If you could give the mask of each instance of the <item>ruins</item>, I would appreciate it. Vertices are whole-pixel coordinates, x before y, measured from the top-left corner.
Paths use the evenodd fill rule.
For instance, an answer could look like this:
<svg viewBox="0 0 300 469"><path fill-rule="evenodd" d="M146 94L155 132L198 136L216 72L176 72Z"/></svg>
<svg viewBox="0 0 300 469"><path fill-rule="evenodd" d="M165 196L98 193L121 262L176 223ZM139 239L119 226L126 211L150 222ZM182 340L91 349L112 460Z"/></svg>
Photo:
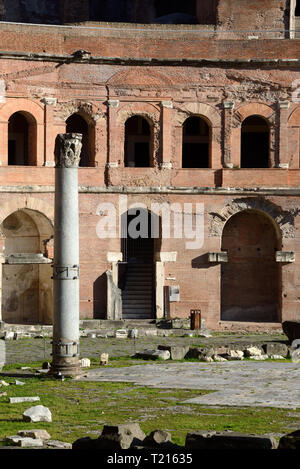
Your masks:
<svg viewBox="0 0 300 469"><path fill-rule="evenodd" d="M156 320L189 318L191 311L200 311L208 327L215 330L235 330L256 325L262 330L277 329L283 321L300 321L300 205L300 2L295 0L216 0L198 1L112 0L103 2L68 0L61 1L1 0L0 5L0 207L0 320L5 324L52 324L54 241L55 173L55 142L58 134L82 134L82 146L78 171L79 201L80 319L125 319ZM137 231L145 224L144 234L136 237L127 236L134 223ZM169 210L170 234L166 235L165 210ZM195 229L199 207L199 238ZM76 202L76 194L69 192L70 200Z"/></svg>

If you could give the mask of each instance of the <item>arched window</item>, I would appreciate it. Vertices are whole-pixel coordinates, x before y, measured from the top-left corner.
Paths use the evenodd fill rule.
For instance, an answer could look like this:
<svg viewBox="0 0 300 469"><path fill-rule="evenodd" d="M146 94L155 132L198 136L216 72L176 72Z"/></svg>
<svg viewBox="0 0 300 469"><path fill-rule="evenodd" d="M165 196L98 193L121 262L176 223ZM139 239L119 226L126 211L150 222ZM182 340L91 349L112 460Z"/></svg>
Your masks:
<svg viewBox="0 0 300 469"><path fill-rule="evenodd" d="M124 150L125 156L125 167L149 167L151 162L151 129L149 124L146 119L140 116L133 116L126 121L125 126L125 146Z"/></svg>
<svg viewBox="0 0 300 469"><path fill-rule="evenodd" d="M16 112L10 116L8 123L8 165L36 165L36 122L32 115L25 112Z"/></svg>
<svg viewBox="0 0 300 469"><path fill-rule="evenodd" d="M269 145L270 131L269 126L266 120L259 116L250 116L243 121L241 131L241 168L269 168L269 151L270 143Z"/></svg>
<svg viewBox="0 0 300 469"><path fill-rule="evenodd" d="M183 125L183 134L182 157L182 168L208 168L210 165L210 135L211 133L209 125L204 118L196 116L187 118Z"/></svg>
<svg viewBox="0 0 300 469"><path fill-rule="evenodd" d="M68 118L66 122L66 133L78 133L82 134L82 147L79 166L83 167L87 167L92 166L92 147L91 149L92 141L91 143L92 138L91 131L90 127L84 118L80 114L76 113Z"/></svg>

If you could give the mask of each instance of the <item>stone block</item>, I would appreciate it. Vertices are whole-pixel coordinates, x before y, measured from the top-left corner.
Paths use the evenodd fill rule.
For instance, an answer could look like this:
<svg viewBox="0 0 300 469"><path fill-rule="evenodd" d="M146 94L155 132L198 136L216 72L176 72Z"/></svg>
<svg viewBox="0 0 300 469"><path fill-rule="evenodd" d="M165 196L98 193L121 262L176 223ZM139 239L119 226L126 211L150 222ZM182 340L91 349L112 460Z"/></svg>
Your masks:
<svg viewBox="0 0 300 469"><path fill-rule="evenodd" d="M291 357L292 362L295 363L300 363L300 348L292 352Z"/></svg>
<svg viewBox="0 0 300 469"><path fill-rule="evenodd" d="M47 448L58 449L72 449L72 444L70 443L64 442L57 440L49 440L45 442L45 444Z"/></svg>
<svg viewBox="0 0 300 469"><path fill-rule="evenodd" d="M189 346L179 346L159 345L158 348L160 350L168 350L170 353L170 358L173 360L180 360L185 358L189 350Z"/></svg>
<svg viewBox="0 0 300 469"><path fill-rule="evenodd" d="M27 437L35 439L48 440L52 437L50 435L46 430L40 429L30 429L26 430L22 430L18 431L18 435L22 437Z"/></svg>
<svg viewBox="0 0 300 469"><path fill-rule="evenodd" d="M188 352L187 357L188 358L194 358L200 360L206 361L207 358L213 358L211 357L215 354L215 350L212 348L207 347L203 348L195 348L191 347Z"/></svg>
<svg viewBox="0 0 300 469"><path fill-rule="evenodd" d="M264 352L262 348L263 347L257 346L248 346L250 347L246 347L244 351L245 356L248 357L261 356L265 353Z"/></svg>
<svg viewBox="0 0 300 469"><path fill-rule="evenodd" d="M192 433L188 433L186 437L185 448L189 450L204 450L208 449L221 450L227 449L248 450L268 450L277 448L277 443L274 438L266 436L261 436L231 432L198 431Z"/></svg>
<svg viewBox="0 0 300 469"><path fill-rule="evenodd" d="M171 322L171 327L174 329L190 329L190 319L172 319Z"/></svg>
<svg viewBox="0 0 300 469"><path fill-rule="evenodd" d="M221 355L228 360L243 360L244 358L244 352L241 350L236 350L230 349L224 354Z"/></svg>
<svg viewBox="0 0 300 469"><path fill-rule="evenodd" d="M116 329L115 336L117 338L127 338L128 336L128 330L124 329L118 329L117 331Z"/></svg>
<svg viewBox="0 0 300 469"><path fill-rule="evenodd" d="M137 352L135 356L139 358L147 359L158 360L156 359L166 360L170 359L170 352L167 350L143 350L145 351Z"/></svg>
<svg viewBox="0 0 300 469"><path fill-rule="evenodd" d="M159 448L157 447L163 448L173 446L173 444L171 441L171 435L169 432L161 430L154 430L144 439L143 444L144 447L155 448Z"/></svg>
<svg viewBox="0 0 300 469"><path fill-rule="evenodd" d="M285 321L282 323L282 327L283 331L288 338L291 344L295 339L300 339L300 321Z"/></svg>
<svg viewBox="0 0 300 469"><path fill-rule="evenodd" d="M43 421L48 422L52 422L52 415L49 409L48 408L41 405L31 407L24 412L23 415L23 420L27 422L38 422Z"/></svg>
<svg viewBox="0 0 300 469"><path fill-rule="evenodd" d="M13 404L15 403L32 402L40 401L40 397L36 396L32 396L34 397L11 397L9 398L9 402Z"/></svg>
<svg viewBox="0 0 300 469"><path fill-rule="evenodd" d="M293 449L300 450L300 429L296 431L291 433L284 436L280 438L278 449Z"/></svg>
<svg viewBox="0 0 300 469"><path fill-rule="evenodd" d="M290 252L276 251L276 262L283 263L288 263L295 262L295 254L294 252Z"/></svg>
<svg viewBox="0 0 300 469"><path fill-rule="evenodd" d="M83 367L89 367L91 366L91 362L90 359L86 358L82 358L80 361L80 366Z"/></svg>
<svg viewBox="0 0 300 469"><path fill-rule="evenodd" d="M0 339L0 371L1 371L5 364L6 360L6 346L5 341Z"/></svg>
<svg viewBox="0 0 300 469"><path fill-rule="evenodd" d="M44 442L40 439L36 439L28 437L24 437L17 435L14 436L12 436L6 437L6 441L13 445L14 446L27 447L42 447Z"/></svg>
<svg viewBox="0 0 300 469"><path fill-rule="evenodd" d="M262 346L265 353L266 354L270 356L273 355L280 355L284 357L288 355L288 348L286 344L278 343L267 343L269 344L265 344Z"/></svg>
<svg viewBox="0 0 300 469"><path fill-rule="evenodd" d="M291 343L291 348L295 349L300 348L300 339L297 339L293 340L292 345Z"/></svg>
<svg viewBox="0 0 300 469"><path fill-rule="evenodd" d="M128 449L133 446L137 446L141 445L144 440L146 436L144 432L140 428L139 424L134 423L130 424L125 424L113 426L105 425L101 434L97 441L97 449L114 450L121 450Z"/></svg>
<svg viewBox="0 0 300 469"><path fill-rule="evenodd" d="M102 366L106 366L108 364L109 354L106 353L102 353L100 357L100 365Z"/></svg>

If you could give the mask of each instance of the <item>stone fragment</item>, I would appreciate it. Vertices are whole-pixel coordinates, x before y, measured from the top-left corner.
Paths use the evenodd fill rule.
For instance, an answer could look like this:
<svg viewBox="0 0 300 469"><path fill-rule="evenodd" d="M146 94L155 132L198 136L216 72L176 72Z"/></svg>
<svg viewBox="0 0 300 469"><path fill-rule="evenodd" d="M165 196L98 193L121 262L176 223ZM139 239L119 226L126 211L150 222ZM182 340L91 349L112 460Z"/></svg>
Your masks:
<svg viewBox="0 0 300 469"><path fill-rule="evenodd" d="M269 355L269 358L275 360L280 360L285 358L281 355Z"/></svg>
<svg viewBox="0 0 300 469"><path fill-rule="evenodd" d="M23 414L23 420L27 422L38 422L43 421L48 422L52 422L52 415L49 409L48 408L41 405L37 405L39 406L33 406L26 410Z"/></svg>
<svg viewBox="0 0 300 469"><path fill-rule="evenodd" d="M61 449L72 449L72 444L70 443L64 442L57 440L48 440L47 442L46 440L46 445L48 448Z"/></svg>
<svg viewBox="0 0 300 469"><path fill-rule="evenodd" d="M131 329L129 332L129 337L132 338L137 338L138 336L138 331L139 333L138 329L134 328L135 329Z"/></svg>
<svg viewBox="0 0 300 469"><path fill-rule="evenodd" d="M143 446L155 448L153 447L157 447L171 443L171 434L166 431L160 430L154 430L147 436L146 437L143 442Z"/></svg>
<svg viewBox="0 0 300 469"><path fill-rule="evenodd" d="M291 357L293 363L300 363L300 348L292 352Z"/></svg>
<svg viewBox="0 0 300 469"><path fill-rule="evenodd" d="M249 358L252 360L260 361L267 360L269 358L268 355L262 355L258 356L250 356Z"/></svg>
<svg viewBox="0 0 300 469"><path fill-rule="evenodd" d="M35 439L26 437L22 437L18 435L14 436L12 436L6 437L6 441L15 446L26 447L42 447L43 445L43 441L39 439Z"/></svg>
<svg viewBox="0 0 300 469"><path fill-rule="evenodd" d="M35 439L48 440L52 437L50 435L46 430L40 429L30 429L26 430L22 430L18 431L18 435L22 437L26 437Z"/></svg>
<svg viewBox="0 0 300 469"><path fill-rule="evenodd" d="M0 380L0 385L5 386L9 386L9 383L8 383L3 380L1 382Z"/></svg>
<svg viewBox="0 0 300 469"><path fill-rule="evenodd" d="M199 360L203 360L206 361L206 358L209 357L211 358L215 353L215 350L212 348L195 348L191 347L188 352L187 357L190 358L195 358Z"/></svg>
<svg viewBox="0 0 300 469"><path fill-rule="evenodd" d="M270 356L273 355L280 355L284 357L288 355L288 348L286 344L278 343L267 343L269 344L265 344L262 346L265 354Z"/></svg>
<svg viewBox="0 0 300 469"><path fill-rule="evenodd" d="M261 436L231 432L197 431L196 432L188 433L186 437L185 448L189 450L204 450L208 449L221 450L225 449L252 450L261 449L265 450L276 449L278 444L274 438L266 436Z"/></svg>
<svg viewBox="0 0 300 469"><path fill-rule="evenodd" d="M295 339L300 339L300 321L285 321L282 323L282 327L283 331L288 338L291 344Z"/></svg>
<svg viewBox="0 0 300 469"><path fill-rule="evenodd" d="M21 381L17 380L15 380L15 384L21 386L25 385L25 383Z"/></svg>
<svg viewBox="0 0 300 469"><path fill-rule="evenodd" d="M86 336L89 338L95 339L96 337L96 333L88 333Z"/></svg>
<svg viewBox="0 0 300 469"><path fill-rule="evenodd" d="M9 402L13 404L13 403L17 403L30 402L40 401L40 397L36 396L32 396L34 397L11 397L9 398Z"/></svg>
<svg viewBox="0 0 300 469"><path fill-rule="evenodd" d="M170 359L170 352L167 350L145 350L141 352L137 352L135 356L139 358L147 359L151 359L155 360L157 359L166 360Z"/></svg>
<svg viewBox="0 0 300 469"><path fill-rule="evenodd" d="M90 359L86 358L82 358L80 361L80 366L83 367L89 367L91 366L91 362Z"/></svg>
<svg viewBox="0 0 300 469"><path fill-rule="evenodd" d="M4 340L13 340L14 338L14 332L10 331L5 331L4 334Z"/></svg>
<svg viewBox="0 0 300 469"><path fill-rule="evenodd" d="M291 348L300 348L300 339L296 339L294 340L293 341L291 345Z"/></svg>
<svg viewBox="0 0 300 469"><path fill-rule="evenodd" d="M225 362L227 361L226 358L223 357L218 355L213 355L212 357L213 361L220 362Z"/></svg>
<svg viewBox="0 0 300 469"><path fill-rule="evenodd" d="M113 426L105 425L101 434L97 441L97 449L114 450L119 450L128 449L133 446L141 445L146 436L137 423L133 423L131 424L125 424Z"/></svg>
<svg viewBox="0 0 300 469"><path fill-rule="evenodd" d="M283 436L280 439L278 449L287 449L300 450L300 429L296 431L291 433Z"/></svg>
<svg viewBox="0 0 300 469"><path fill-rule="evenodd" d="M158 350L168 350L170 354L170 358L173 360L180 360L185 358L189 350L189 346L185 346L159 345L158 348Z"/></svg>
<svg viewBox="0 0 300 469"><path fill-rule="evenodd" d="M255 346L248 346L244 351L245 356L248 357L259 356L263 355L263 349L261 347Z"/></svg>
<svg viewBox="0 0 300 469"><path fill-rule="evenodd" d="M102 353L100 357L100 365L102 366L106 366L108 363L109 358L109 354L105 353Z"/></svg>
<svg viewBox="0 0 300 469"><path fill-rule="evenodd" d="M228 360L243 360L244 358L244 352L241 350L236 350L228 349L228 350L225 355L221 355Z"/></svg>
<svg viewBox="0 0 300 469"><path fill-rule="evenodd" d="M116 330L115 335L116 338L127 338L128 336L128 330L124 329L118 329L120 330Z"/></svg>

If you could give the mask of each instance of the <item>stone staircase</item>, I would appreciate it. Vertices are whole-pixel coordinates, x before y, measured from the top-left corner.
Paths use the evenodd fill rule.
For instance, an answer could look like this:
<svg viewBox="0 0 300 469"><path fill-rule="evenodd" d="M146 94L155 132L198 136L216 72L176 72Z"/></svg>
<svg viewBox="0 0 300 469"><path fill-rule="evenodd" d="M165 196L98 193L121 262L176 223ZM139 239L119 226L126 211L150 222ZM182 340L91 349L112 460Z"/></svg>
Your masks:
<svg viewBox="0 0 300 469"><path fill-rule="evenodd" d="M122 293L122 319L149 319L153 317L154 308L153 307L153 285L154 267L153 263L128 263L127 267L125 287Z"/></svg>

